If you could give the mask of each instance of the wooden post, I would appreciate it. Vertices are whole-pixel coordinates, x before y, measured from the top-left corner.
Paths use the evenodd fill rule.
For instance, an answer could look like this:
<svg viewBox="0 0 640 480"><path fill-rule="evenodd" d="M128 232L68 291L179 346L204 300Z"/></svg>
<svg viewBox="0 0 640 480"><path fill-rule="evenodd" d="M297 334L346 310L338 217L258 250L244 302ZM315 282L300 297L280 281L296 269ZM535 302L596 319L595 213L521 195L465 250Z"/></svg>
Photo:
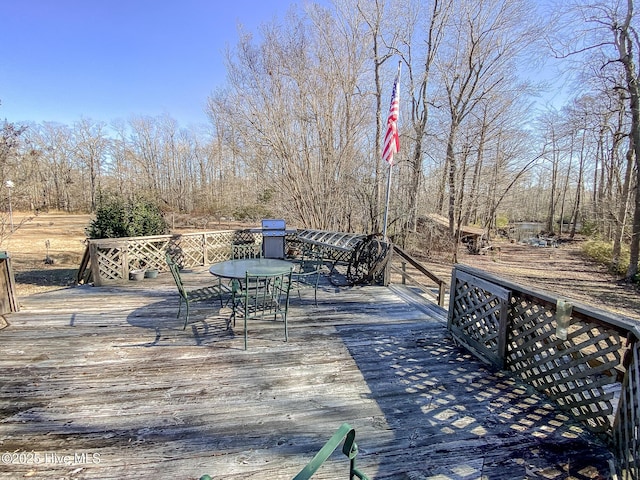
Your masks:
<svg viewBox="0 0 640 480"><path fill-rule="evenodd" d="M502 370L504 370L506 365L508 327L509 311L509 296L500 298L500 313L498 329L498 341L497 354L498 362L496 366Z"/></svg>
<svg viewBox="0 0 640 480"><path fill-rule="evenodd" d="M566 300L562 299L558 299L556 305L556 335L559 339L563 340L567 340L568 336L568 328L570 325L572 311L573 307L572 303Z"/></svg>
<svg viewBox="0 0 640 480"><path fill-rule="evenodd" d="M383 286L388 286L391 282L391 265L393 260L393 256L394 252L393 245L390 241L386 240L387 244L388 252L388 256L386 264L384 268L383 275Z"/></svg>
<svg viewBox="0 0 640 480"><path fill-rule="evenodd" d="M95 286L102 286L101 275L100 277L99 261L96 244L90 240L89 244L90 266L91 271L91 275L93 279Z"/></svg>
<svg viewBox="0 0 640 480"><path fill-rule="evenodd" d="M446 284L442 281L440 282L439 283L438 304L438 305L444 308L445 302L446 288Z"/></svg>
<svg viewBox="0 0 640 480"><path fill-rule="evenodd" d="M18 303L17 303L15 295L15 283L14 276L11 265L9 252L0 252L0 283L2 291L2 294L0 298L0 314L15 312L19 311Z"/></svg>

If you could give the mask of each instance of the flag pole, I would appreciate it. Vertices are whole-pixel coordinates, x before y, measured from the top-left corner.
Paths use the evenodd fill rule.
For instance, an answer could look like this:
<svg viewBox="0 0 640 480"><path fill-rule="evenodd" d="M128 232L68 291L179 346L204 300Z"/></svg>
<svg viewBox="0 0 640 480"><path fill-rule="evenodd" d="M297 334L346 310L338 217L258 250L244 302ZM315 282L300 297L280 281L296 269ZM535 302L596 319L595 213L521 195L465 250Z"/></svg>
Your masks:
<svg viewBox="0 0 640 480"><path fill-rule="evenodd" d="M393 165L389 165L387 178L387 182L386 197L384 214L383 225L383 240L387 242L387 228L388 212L390 197L391 177Z"/></svg>
<svg viewBox="0 0 640 480"><path fill-rule="evenodd" d="M397 74L394 85L388 122L388 128L385 137L389 136L389 123L394 113L394 102L395 106L396 117L394 121L395 136L396 146L395 151L391 150L390 155L386 158L387 153L386 150L387 146L385 144L385 150L383 153L383 157L389 164L387 179L387 185L383 224L383 233L382 231L383 240L387 242L387 232L388 214L390 198L391 179L393 164L393 154L399 150L398 134L397 129L397 122L399 114L399 86L401 70L401 61L399 61Z"/></svg>

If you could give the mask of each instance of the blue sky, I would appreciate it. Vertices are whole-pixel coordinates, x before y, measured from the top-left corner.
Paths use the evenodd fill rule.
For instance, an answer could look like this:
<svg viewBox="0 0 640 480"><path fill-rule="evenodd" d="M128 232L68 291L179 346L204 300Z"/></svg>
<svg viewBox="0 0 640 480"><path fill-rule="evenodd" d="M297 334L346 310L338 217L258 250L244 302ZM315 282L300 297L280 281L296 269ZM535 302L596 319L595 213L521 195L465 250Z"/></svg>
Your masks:
<svg viewBox="0 0 640 480"><path fill-rule="evenodd" d="M107 122L118 118L127 119L134 115L156 115L168 114L185 126L208 122L203 108L209 94L225 81L223 55L226 45L236 45L238 24L254 33L259 25L284 16L292 5L304 3L291 0L52 0L0 0L0 119L18 123L25 121L51 121L70 124L84 117Z"/></svg>

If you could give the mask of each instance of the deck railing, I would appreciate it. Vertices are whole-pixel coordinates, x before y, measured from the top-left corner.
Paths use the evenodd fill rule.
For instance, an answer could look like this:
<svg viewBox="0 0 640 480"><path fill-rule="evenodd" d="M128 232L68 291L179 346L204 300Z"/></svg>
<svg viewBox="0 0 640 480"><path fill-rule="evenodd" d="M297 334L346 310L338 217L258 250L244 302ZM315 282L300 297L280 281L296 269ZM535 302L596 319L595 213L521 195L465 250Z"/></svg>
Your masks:
<svg viewBox="0 0 640 480"><path fill-rule="evenodd" d="M431 272L419 262L398 246L394 244L394 256L391 265L391 270L400 275L402 284L411 283L418 285L425 293L433 298L439 306L445 306L446 282ZM417 278L407 272L407 264L411 265L421 276ZM425 279L435 285L435 291L424 283ZM399 260L400 267L396 266Z"/></svg>
<svg viewBox="0 0 640 480"><path fill-rule="evenodd" d="M183 234L89 240L86 254L80 270L90 269L92 281L97 286L128 281L130 271L140 269L156 269L161 272L166 271L165 252L170 251L182 269L207 265L232 258L232 244L253 242L260 246L262 239L262 233L246 229ZM359 252L358 248L368 236L360 234L351 234L310 230L302 230L285 235L285 252L294 251L302 243L313 246L321 250L325 259L334 265L341 264L349 266L350 276L357 279L371 280L367 276L380 277L383 271L376 270L380 259L388 251L389 245L383 242L374 243L380 251L362 251L355 259L353 254ZM83 272L78 272L78 279L83 278Z"/></svg>
<svg viewBox="0 0 640 480"><path fill-rule="evenodd" d="M113 283L118 283L128 280L130 271L143 268L148 269L152 268L162 272L167 270L165 253L170 250L181 268L189 268L211 264L231 258L233 243L255 242L260 245L262 238L261 234L245 230L228 230L224 231L190 233L186 234L104 239L93 239L88 241L89 262L92 280L97 286Z"/></svg>
<svg viewBox="0 0 640 480"><path fill-rule="evenodd" d="M11 257L9 253L5 251L0 251L0 314L15 312L19 311L19 307L15 293L15 282L13 270L11 262Z"/></svg>
<svg viewBox="0 0 640 480"><path fill-rule="evenodd" d="M457 264L453 269L449 302L448 327L457 340L487 362L510 372L548 397L592 431L602 434L610 443L618 462L618 468L623 479L640 480L640 330L637 322L619 317L558 297L530 289L470 267ZM98 285L128 280L129 271L139 268L154 268L166 271L165 252L171 250L182 268L207 265L230 258L233 243L262 242L261 234L244 229L179 235L93 240L89 241L90 264L94 283ZM287 236L285 250L309 239L322 246L332 259L346 262L351 253L356 254L358 243L348 245L292 234ZM360 260L375 259L375 253L389 248L389 244L372 244L377 252L361 251Z"/></svg>
<svg viewBox="0 0 640 480"><path fill-rule="evenodd" d="M535 291L467 266L456 265L453 270L449 305L448 326L454 337L481 358L496 367L510 372L545 395L592 431L601 434L610 444L622 479L640 479L640 375L639 346L640 332L637 322L575 303L570 300Z"/></svg>
<svg viewBox="0 0 640 480"><path fill-rule="evenodd" d="M98 286L113 283L120 283L129 279L129 272L140 269L153 269L166 272L165 253L169 250L181 268L188 268L207 265L232 258L232 244L256 243L258 247L262 242L262 235L260 231L245 229L172 235L168 235L89 240L86 252L77 276L79 282L88 280L89 276L85 275L85 271L91 271L90 279ZM373 283L386 284L386 267L391 251L391 245L372 236L310 230L302 230L285 235L285 253L295 255L295 251L302 243L321 251L323 256L334 268L339 264L346 266L346 277L353 283Z"/></svg>

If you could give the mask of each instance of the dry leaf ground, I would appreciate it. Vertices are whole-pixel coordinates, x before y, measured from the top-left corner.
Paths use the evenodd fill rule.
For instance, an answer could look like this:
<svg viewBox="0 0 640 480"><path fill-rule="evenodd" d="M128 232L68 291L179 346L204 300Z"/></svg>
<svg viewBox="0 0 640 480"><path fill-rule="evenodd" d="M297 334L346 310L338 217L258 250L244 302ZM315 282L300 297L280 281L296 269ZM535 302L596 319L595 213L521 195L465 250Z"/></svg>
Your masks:
<svg viewBox="0 0 640 480"><path fill-rule="evenodd" d="M14 233L3 240L0 248L9 252L16 282L16 294L18 298L53 289L75 285L75 279L85 248L85 229L89 224L91 216L87 215L72 215L57 213L41 214L37 216L19 214L14 214ZM53 264L46 263L47 257L52 260Z"/></svg>
<svg viewBox="0 0 640 480"><path fill-rule="evenodd" d="M520 243L497 242L500 252L495 251L488 255L477 255L463 254L459 261L512 280L519 284L548 292L556 296L565 297L628 317L640 320L640 296L636 286L622 281L619 277L610 273L605 266L594 262L583 254L582 249L584 238L571 241L563 242L557 247L537 247Z"/></svg>

